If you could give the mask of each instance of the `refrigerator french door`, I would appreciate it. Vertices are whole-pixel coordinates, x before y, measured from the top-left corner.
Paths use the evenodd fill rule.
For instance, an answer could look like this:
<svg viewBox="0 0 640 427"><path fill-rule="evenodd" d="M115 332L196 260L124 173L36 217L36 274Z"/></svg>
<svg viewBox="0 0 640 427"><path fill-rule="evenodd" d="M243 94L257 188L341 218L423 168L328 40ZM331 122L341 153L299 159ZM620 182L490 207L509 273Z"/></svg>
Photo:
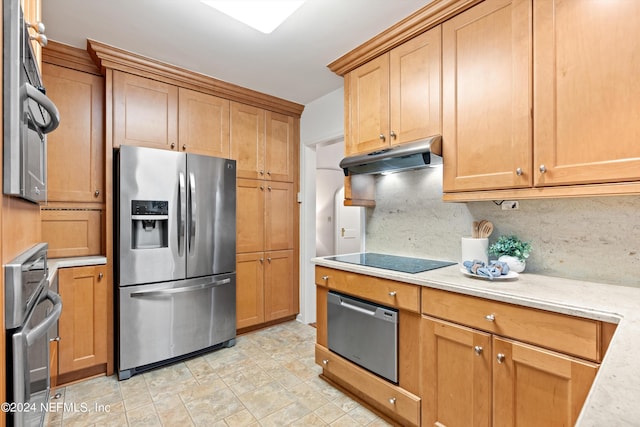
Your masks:
<svg viewBox="0 0 640 427"><path fill-rule="evenodd" d="M233 160L141 147L121 146L117 154L116 185L118 215L116 222L118 261L116 268L118 311L118 375L121 380L137 373L200 352L234 344L236 331L235 294L236 166Z"/></svg>

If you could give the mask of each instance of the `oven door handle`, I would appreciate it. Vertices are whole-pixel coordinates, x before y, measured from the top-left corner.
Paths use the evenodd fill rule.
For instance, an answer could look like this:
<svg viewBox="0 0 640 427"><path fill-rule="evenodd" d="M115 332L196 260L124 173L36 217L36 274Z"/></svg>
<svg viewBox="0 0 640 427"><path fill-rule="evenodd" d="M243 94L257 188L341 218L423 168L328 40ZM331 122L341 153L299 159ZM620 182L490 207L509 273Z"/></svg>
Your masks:
<svg viewBox="0 0 640 427"><path fill-rule="evenodd" d="M42 134L50 133L58 127L60 120L59 111L53 102L46 95L29 83L25 83L26 96L31 99L41 106L48 114L50 117L49 123L42 125L34 121Z"/></svg>
<svg viewBox="0 0 640 427"><path fill-rule="evenodd" d="M58 294L48 289L39 300L38 304L42 302L46 299L53 303L53 309L41 323L31 329L24 328L20 333L14 334L13 339L13 344L14 369L17 375L22 372L22 377L14 377L14 391L16 399L23 398L22 402L29 402L31 393L30 386L30 377L28 356L29 354L28 347L32 344L39 338L46 334L59 318L62 310L62 301ZM49 351L47 346L45 351Z"/></svg>
<svg viewBox="0 0 640 427"><path fill-rule="evenodd" d="M27 345L31 345L36 340L45 334L58 320L61 314L62 308L62 301L59 295L49 289L40 301L41 303L46 299L50 301L53 305L53 309L43 321L33 328L26 332L26 341Z"/></svg>

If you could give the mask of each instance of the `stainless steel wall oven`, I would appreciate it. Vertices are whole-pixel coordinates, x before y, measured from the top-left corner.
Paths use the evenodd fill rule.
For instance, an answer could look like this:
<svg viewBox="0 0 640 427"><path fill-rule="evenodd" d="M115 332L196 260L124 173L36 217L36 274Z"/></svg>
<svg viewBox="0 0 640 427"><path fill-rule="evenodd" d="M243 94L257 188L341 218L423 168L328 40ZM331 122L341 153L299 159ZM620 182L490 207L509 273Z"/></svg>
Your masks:
<svg viewBox="0 0 640 427"><path fill-rule="evenodd" d="M39 33L45 29L41 23L25 23L19 0L3 0L3 190L4 194L17 196L33 202L46 201L47 148L46 143L46 134L56 129L59 123L59 113L53 102L46 96L37 62L30 44L30 29L37 32L37 39L46 45L46 37Z"/></svg>
<svg viewBox="0 0 640 427"><path fill-rule="evenodd" d="M4 266L5 270L5 308L7 377L6 381L8 425L18 427L43 425L50 388L49 355L50 333L57 334L57 324L62 308L62 303L58 294L49 287L47 279L47 243L39 243Z"/></svg>

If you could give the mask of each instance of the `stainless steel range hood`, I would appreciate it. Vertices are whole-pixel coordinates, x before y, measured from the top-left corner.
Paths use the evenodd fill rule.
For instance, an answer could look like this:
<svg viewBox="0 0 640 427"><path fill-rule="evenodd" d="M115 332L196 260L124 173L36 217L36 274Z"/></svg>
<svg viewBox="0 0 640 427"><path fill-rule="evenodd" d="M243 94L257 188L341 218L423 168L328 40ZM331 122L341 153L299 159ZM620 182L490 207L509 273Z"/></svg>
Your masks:
<svg viewBox="0 0 640 427"><path fill-rule="evenodd" d="M340 167L343 169L345 176L360 174L378 174L388 172L394 172L422 168L434 164L441 164L441 135L436 135L420 141L370 153L368 154L345 157L340 163Z"/></svg>

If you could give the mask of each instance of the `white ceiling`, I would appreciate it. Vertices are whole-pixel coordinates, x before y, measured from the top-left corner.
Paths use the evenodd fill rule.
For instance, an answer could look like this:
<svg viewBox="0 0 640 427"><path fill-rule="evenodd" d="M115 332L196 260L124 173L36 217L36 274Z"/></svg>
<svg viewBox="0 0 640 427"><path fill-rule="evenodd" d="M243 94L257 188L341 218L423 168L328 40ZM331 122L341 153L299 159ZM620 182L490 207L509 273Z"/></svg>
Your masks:
<svg viewBox="0 0 640 427"><path fill-rule="evenodd" d="M342 86L342 80L325 66L430 2L430 0L309 0L271 34L263 34L236 21L196 0L43 0L42 5L46 34L49 39L85 49L88 38L201 73L248 88L302 104L306 104Z"/></svg>

